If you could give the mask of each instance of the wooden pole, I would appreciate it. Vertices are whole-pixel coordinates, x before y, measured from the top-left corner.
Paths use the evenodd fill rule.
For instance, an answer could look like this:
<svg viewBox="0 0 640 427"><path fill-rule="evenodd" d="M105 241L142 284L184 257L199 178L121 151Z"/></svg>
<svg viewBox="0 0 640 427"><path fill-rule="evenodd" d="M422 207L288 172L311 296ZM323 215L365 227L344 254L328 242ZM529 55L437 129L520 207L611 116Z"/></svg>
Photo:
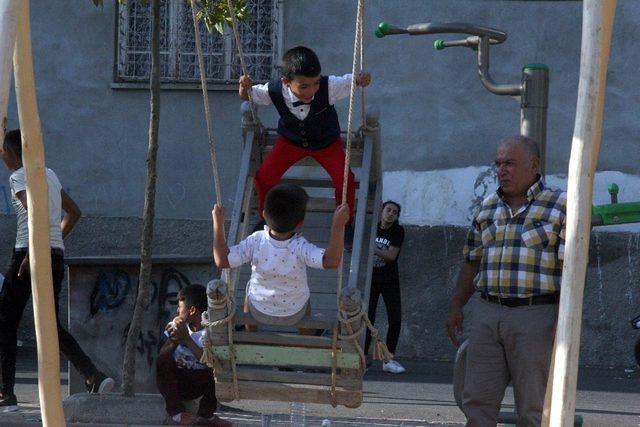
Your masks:
<svg viewBox="0 0 640 427"><path fill-rule="evenodd" d="M62 409L59 369L59 351L55 312L50 249L48 194L48 187L45 175L45 164L44 151L36 98L31 49L29 0L23 0L19 2L18 21L14 60L16 94L20 125L22 131L23 163L26 175L26 188L28 211L30 269L38 358L39 395L43 425L59 427L65 425L64 415Z"/></svg>
<svg viewBox="0 0 640 427"><path fill-rule="evenodd" d="M0 144L4 139L4 129L6 125L6 121L11 81L12 63L15 45L15 41L18 15L18 2L15 0L0 0Z"/></svg>
<svg viewBox="0 0 640 427"><path fill-rule="evenodd" d="M574 422L583 297L590 238L593 183L600 145L607 70L612 30L615 13L616 0L585 0L583 6L583 22L580 73L576 116L569 167L567 200L566 238L558 322L552 366L552 381L549 417L545 425L558 426L572 426Z"/></svg>

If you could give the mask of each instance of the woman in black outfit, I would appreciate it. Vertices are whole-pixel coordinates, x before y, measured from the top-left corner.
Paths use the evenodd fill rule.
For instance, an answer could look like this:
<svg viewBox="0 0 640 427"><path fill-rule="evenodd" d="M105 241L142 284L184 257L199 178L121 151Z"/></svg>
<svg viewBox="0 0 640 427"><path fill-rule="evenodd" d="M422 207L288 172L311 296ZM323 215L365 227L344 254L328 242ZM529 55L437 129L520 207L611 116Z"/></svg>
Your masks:
<svg viewBox="0 0 640 427"><path fill-rule="evenodd" d="M389 200L383 203L380 220L378 224L376 238L376 247L374 251L374 261L370 296L369 300L368 315L371 322L375 324L376 308L381 294L386 307L389 326L386 341L387 347L391 353L395 353L401 326L401 299L397 261L404 238L404 228L398 223L401 207L397 202ZM395 360L391 359L383 362L383 371L394 373L400 373L405 372L405 368ZM368 353L371 337L368 330L365 345L365 353Z"/></svg>

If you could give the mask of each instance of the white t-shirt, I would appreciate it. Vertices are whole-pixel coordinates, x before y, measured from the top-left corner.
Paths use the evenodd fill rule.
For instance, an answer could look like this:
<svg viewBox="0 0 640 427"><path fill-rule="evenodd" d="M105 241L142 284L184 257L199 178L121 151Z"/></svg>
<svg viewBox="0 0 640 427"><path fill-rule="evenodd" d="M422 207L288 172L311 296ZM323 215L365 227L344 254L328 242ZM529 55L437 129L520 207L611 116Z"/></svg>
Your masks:
<svg viewBox="0 0 640 427"><path fill-rule="evenodd" d="M61 227L62 209L62 202L61 193L62 187L56 175L52 170L47 168L46 175L48 185L49 207L50 243L52 248L64 249ZM27 211L15 194L26 190L26 184L25 171L22 166L21 168L13 172L9 178L12 197L12 203L17 216L17 230L15 248L27 248L29 244L28 215Z"/></svg>
<svg viewBox="0 0 640 427"><path fill-rule="evenodd" d="M310 293L307 281L306 267L322 269L324 250L310 243L301 234L296 234L290 239L283 241L274 239L269 235L267 225L264 230L253 233L237 245L230 248L228 260L232 269L250 261L252 265L252 274L247 286L247 295L254 308L267 315L277 317L288 316L298 313L305 305L309 299Z"/></svg>
<svg viewBox="0 0 640 427"><path fill-rule="evenodd" d="M350 88L352 77L351 73L340 76L334 76L332 75L328 77L328 88L329 104L332 105L337 101L350 96ZM293 115L300 120L304 120L308 114L310 109L310 105L301 105L294 108L293 103L300 100L294 95L289 86L282 84L282 92L285 103ZM271 105L272 101L268 91L268 83L255 85L252 88L252 96L253 102L259 105Z"/></svg>
<svg viewBox="0 0 640 427"><path fill-rule="evenodd" d="M189 369L207 369L206 365L201 363L199 359L195 355L190 348L182 344L178 344L173 353L174 359L178 368ZM206 333L206 328L203 328L198 331L192 331L187 323L186 327L191 338L200 348L204 348L204 337ZM163 333L168 337L169 335L167 331Z"/></svg>

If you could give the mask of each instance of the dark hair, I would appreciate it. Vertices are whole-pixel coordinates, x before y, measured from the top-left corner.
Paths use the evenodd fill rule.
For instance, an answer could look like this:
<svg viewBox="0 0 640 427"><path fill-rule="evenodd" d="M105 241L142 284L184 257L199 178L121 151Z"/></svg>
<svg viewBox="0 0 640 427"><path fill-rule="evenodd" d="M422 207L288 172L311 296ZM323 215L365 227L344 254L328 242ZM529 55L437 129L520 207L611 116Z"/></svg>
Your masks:
<svg viewBox="0 0 640 427"><path fill-rule="evenodd" d="M321 66L318 58L314 51L304 46L298 46L288 50L283 56L281 67L281 73L287 80L293 80L296 76L315 77L321 74Z"/></svg>
<svg viewBox="0 0 640 427"><path fill-rule="evenodd" d="M382 205L382 209L384 209L387 205L391 204L395 205L398 209L398 217L395 222L396 224L397 222L398 224L401 211L401 205L397 202L393 200L386 200Z"/></svg>
<svg viewBox="0 0 640 427"><path fill-rule="evenodd" d="M3 145L3 149L9 150L15 154L18 158L22 159L22 152L21 133L19 129L15 129L7 132L4 139Z"/></svg>
<svg viewBox="0 0 640 427"><path fill-rule="evenodd" d="M201 313L207 310L208 306L207 298L206 294L206 290L204 286L199 284L192 284L185 287L180 290L177 296L177 301L183 301L187 307L195 306Z"/></svg>
<svg viewBox="0 0 640 427"><path fill-rule="evenodd" d="M306 191L300 186L293 184L280 184L273 187L266 195L264 211L265 211L265 220L271 229L276 232L283 233L293 231L297 225L304 220L308 198Z"/></svg>

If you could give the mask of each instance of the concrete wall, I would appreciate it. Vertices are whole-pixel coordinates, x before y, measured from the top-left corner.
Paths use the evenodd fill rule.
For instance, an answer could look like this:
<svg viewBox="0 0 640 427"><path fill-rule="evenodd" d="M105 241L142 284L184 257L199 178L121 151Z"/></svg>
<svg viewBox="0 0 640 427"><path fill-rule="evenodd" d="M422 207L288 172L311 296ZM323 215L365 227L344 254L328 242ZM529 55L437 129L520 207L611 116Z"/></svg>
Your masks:
<svg viewBox="0 0 640 427"><path fill-rule="evenodd" d="M69 303L72 308L69 319L69 330L84 347L87 354L98 368L121 383L121 374L124 350L136 299L139 270L139 258L135 257L130 262L114 259L110 261L91 261L87 264L86 259L77 265L72 259L69 263ZM155 364L158 352L166 339L163 335L165 326L176 314L178 292L186 286L196 283L206 286L216 269L208 260L186 260L177 258L155 262L151 273L152 291L149 304L144 314L143 322L136 347L136 392L153 393L157 391ZM84 391L84 378L73 369L69 382L70 394Z"/></svg>
<svg viewBox="0 0 640 427"><path fill-rule="evenodd" d="M409 230L401 261L405 324L398 356L450 359L453 350L445 341L443 324L460 257L465 221L477 200L496 188L489 169L497 139L518 132L519 111L517 101L487 93L477 78L475 53L466 49L432 50L433 37L399 36L376 40L371 33L381 19L400 26L418 22L468 21L505 30L510 38L502 45L492 48L492 73L496 81L507 84L519 81L523 63L544 62L551 68L547 166L551 181L564 186L575 111L579 64L582 1L369 0L366 13L366 67L374 76L367 94L368 104L381 110L383 164L385 171L385 196L405 201L402 220ZM64 186L91 218L83 220L67 245L70 255L137 254L142 207L148 118L148 92L141 90L115 90L110 87L113 78L115 15L113 1L96 10L89 0L63 9L43 0L32 1L32 23L37 89L49 166L58 172ZM201 255L209 252L209 213L214 197L200 92L175 90L162 93L157 209L158 252ZM621 365L631 364L631 333L626 324L638 305L638 227L625 227L609 231L601 229L592 241L592 259L587 286L583 341L583 363ZM638 142L640 131L636 105L640 105L640 61L635 43L640 4L634 0L619 0L611 53L596 203L606 202L605 184L613 179L621 185L620 201L637 200L640 157ZM343 74L351 69L355 3L336 0L284 0L284 46L307 44L318 52L326 73ZM240 152L239 101L233 91L211 91L210 97L226 204L231 205ZM5 260L15 235L11 217L0 217L0 253ZM0 211L10 214L6 170L0 171ZM18 126L14 99L10 101L9 127ZM274 112L263 108L263 122L274 125ZM347 101L337 105L344 126Z"/></svg>

